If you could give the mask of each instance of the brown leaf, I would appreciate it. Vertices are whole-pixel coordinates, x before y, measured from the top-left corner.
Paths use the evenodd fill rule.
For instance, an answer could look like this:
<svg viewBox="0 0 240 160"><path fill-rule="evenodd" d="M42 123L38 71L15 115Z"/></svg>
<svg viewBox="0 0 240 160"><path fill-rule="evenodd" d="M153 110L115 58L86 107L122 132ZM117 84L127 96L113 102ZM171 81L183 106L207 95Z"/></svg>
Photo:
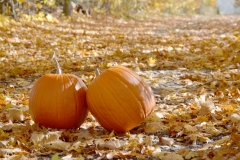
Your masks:
<svg viewBox="0 0 240 160"><path fill-rule="evenodd" d="M161 144L169 146L172 146L175 142L173 138L163 137L162 137L158 140L162 143Z"/></svg>
<svg viewBox="0 0 240 160"><path fill-rule="evenodd" d="M51 141L44 144L44 148L45 146L47 149L60 150L64 150L62 151L68 150L68 149L71 145L71 143L62 141L60 140L53 140L55 141Z"/></svg>

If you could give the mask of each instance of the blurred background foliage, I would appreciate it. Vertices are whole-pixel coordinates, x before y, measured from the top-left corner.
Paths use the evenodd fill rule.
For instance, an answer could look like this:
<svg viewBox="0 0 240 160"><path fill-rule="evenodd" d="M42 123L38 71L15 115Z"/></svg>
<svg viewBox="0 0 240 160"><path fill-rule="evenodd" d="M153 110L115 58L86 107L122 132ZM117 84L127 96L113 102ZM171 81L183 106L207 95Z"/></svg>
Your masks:
<svg viewBox="0 0 240 160"><path fill-rule="evenodd" d="M177 15L206 14L218 14L216 4L217 4L217 0L79 0L77 1L93 9L94 11L101 12L118 16L130 18L134 18L136 16L145 16L154 14L163 15L168 15L173 14ZM75 0L76 3L77 0Z"/></svg>
<svg viewBox="0 0 240 160"><path fill-rule="evenodd" d="M72 5L74 10L74 6L81 4L84 9L88 9L95 13L99 13L109 14L120 17L129 18L147 18L154 15L191 15L196 14L211 15L219 13L217 5L217 1L221 0L71 0ZM63 7L66 0L0 0L0 14L7 15L13 15L12 5L8 2L12 2L15 4L14 7L18 15L22 13L27 14L37 14L40 12L47 14L54 12L59 8L60 9ZM235 7L240 7L240 0L224 0L230 2L230 1L234 2ZM5 8L2 6L5 1Z"/></svg>

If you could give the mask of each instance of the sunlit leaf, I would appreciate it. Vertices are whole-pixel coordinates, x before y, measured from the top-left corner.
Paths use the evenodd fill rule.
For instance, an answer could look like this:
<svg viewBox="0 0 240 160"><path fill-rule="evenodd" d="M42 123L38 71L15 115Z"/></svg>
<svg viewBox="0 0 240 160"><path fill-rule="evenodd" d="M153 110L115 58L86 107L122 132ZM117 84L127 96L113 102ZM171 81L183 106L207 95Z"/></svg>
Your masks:
<svg viewBox="0 0 240 160"><path fill-rule="evenodd" d="M160 140L160 142L164 145L172 146L174 143L174 139L172 138L165 137L161 137Z"/></svg>
<svg viewBox="0 0 240 160"><path fill-rule="evenodd" d="M61 157L60 159L58 153L57 153L53 155L51 159L52 160L62 160Z"/></svg>
<svg viewBox="0 0 240 160"><path fill-rule="evenodd" d="M148 60L149 67L150 66L152 67L156 65L155 62L156 64L156 59L152 57L151 56Z"/></svg>
<svg viewBox="0 0 240 160"><path fill-rule="evenodd" d="M53 22L53 18L51 14L47 14L46 17L46 18L49 22Z"/></svg>

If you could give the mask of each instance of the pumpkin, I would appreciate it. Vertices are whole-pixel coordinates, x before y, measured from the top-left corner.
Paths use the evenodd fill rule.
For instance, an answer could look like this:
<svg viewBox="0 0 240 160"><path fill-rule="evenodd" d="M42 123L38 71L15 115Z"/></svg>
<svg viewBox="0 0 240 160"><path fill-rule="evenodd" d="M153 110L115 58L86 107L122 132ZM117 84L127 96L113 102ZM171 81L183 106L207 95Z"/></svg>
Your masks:
<svg viewBox="0 0 240 160"><path fill-rule="evenodd" d="M102 73L98 76L89 84L86 97L89 110L99 123L99 124L107 130L111 131L113 130L117 132L125 132L131 130L145 120L146 117L150 115L153 111L155 106L155 98L151 88L138 74L127 68L122 66L115 66L108 69Z"/></svg>
<svg viewBox="0 0 240 160"><path fill-rule="evenodd" d="M46 74L39 78L34 85L31 90L29 100L29 111L31 116L35 123L47 127L61 129L65 129L78 128L85 120L87 116L88 110L86 100L86 93L87 87L80 78L72 74L61 74L61 70L57 61L55 57L55 59L58 69L58 74Z"/></svg>

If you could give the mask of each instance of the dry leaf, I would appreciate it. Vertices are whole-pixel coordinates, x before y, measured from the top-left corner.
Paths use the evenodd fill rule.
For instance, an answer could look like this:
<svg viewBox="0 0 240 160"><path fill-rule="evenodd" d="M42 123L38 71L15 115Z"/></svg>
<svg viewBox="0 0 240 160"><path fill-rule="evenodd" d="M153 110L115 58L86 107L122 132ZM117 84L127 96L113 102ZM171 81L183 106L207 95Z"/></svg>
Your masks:
<svg viewBox="0 0 240 160"><path fill-rule="evenodd" d="M161 122L151 122L153 123L148 123L144 128L145 133L154 133L158 131L164 130L166 128L165 125Z"/></svg>
<svg viewBox="0 0 240 160"><path fill-rule="evenodd" d="M37 132L33 132L31 135L30 141L33 142L34 146L39 145L37 144L41 144L42 145L44 141L43 141L45 137L46 136L42 133Z"/></svg>
<svg viewBox="0 0 240 160"><path fill-rule="evenodd" d="M152 156L160 158L164 156L164 152L162 151L160 147L156 147L154 151L152 152Z"/></svg>
<svg viewBox="0 0 240 160"><path fill-rule="evenodd" d="M53 140L55 141L51 141L44 144L43 146L47 148L47 149L62 150L63 151L68 150L68 149L71 145L71 143L62 141L60 140Z"/></svg>
<svg viewBox="0 0 240 160"><path fill-rule="evenodd" d="M17 121L23 121L25 117L22 110L13 108L9 108L11 109L8 109L8 116L7 117L10 122Z"/></svg>
<svg viewBox="0 0 240 160"><path fill-rule="evenodd" d="M190 133L195 132L197 131L197 128L194 126L188 125L190 124L185 124L184 127L185 130L183 131L188 132L192 132Z"/></svg>
<svg viewBox="0 0 240 160"><path fill-rule="evenodd" d="M50 143L50 142L59 140L59 139L61 135L62 131L54 131L52 132L48 132L45 137L46 138L45 143Z"/></svg>
<svg viewBox="0 0 240 160"><path fill-rule="evenodd" d="M210 101L204 101L200 102L201 107L198 114L201 116L204 116L211 113L214 109L214 103Z"/></svg>
<svg viewBox="0 0 240 160"><path fill-rule="evenodd" d="M233 123L239 123L240 121L240 115L235 113L231 115L230 118Z"/></svg>
<svg viewBox="0 0 240 160"><path fill-rule="evenodd" d="M215 141L214 144L217 145L221 145L226 143L230 141L230 136L225 136L220 139Z"/></svg>
<svg viewBox="0 0 240 160"><path fill-rule="evenodd" d="M174 153L168 153L168 154L162 157L161 159L164 160L184 160L182 156L178 154Z"/></svg>
<svg viewBox="0 0 240 160"><path fill-rule="evenodd" d="M115 151L113 151L108 153L107 152L106 158L108 159L112 159L119 154Z"/></svg>
<svg viewBox="0 0 240 160"><path fill-rule="evenodd" d="M161 143L161 144L169 146L172 146L175 142L173 138L164 137L160 137L162 138L159 138L159 140Z"/></svg>
<svg viewBox="0 0 240 160"><path fill-rule="evenodd" d="M119 140L117 139L111 139L107 141L106 141L99 145L101 146L101 147L110 149L114 150L112 149L117 149L121 147L122 146Z"/></svg>
<svg viewBox="0 0 240 160"><path fill-rule="evenodd" d="M152 67L156 66L156 59L152 57L151 56L148 60L148 63L150 67Z"/></svg>

